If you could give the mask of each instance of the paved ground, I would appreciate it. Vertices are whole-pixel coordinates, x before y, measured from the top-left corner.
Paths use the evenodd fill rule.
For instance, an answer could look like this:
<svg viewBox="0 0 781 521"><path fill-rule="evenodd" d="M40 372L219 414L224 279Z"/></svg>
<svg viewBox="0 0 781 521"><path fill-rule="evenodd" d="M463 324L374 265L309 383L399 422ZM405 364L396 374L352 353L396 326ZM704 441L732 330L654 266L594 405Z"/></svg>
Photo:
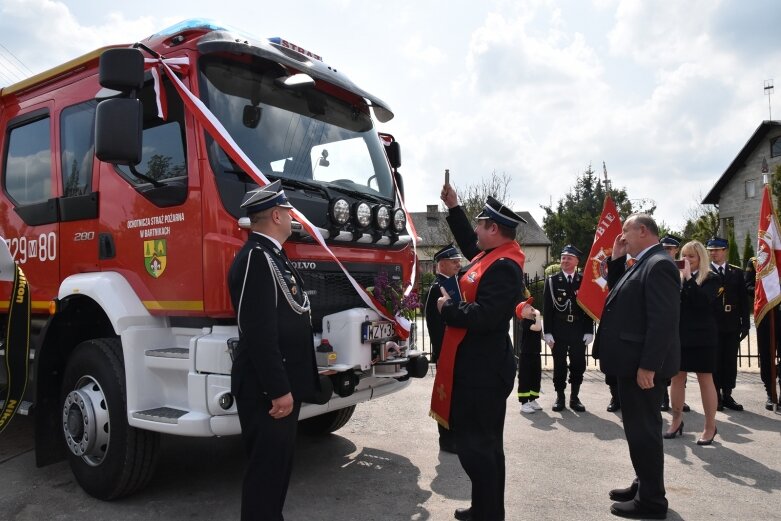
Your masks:
<svg viewBox="0 0 781 521"><path fill-rule="evenodd" d="M450 520L454 509L468 504L469 484L455 456L437 451L436 425L427 416L431 377L415 381L398 395L359 406L352 420L339 432L321 439L299 437L296 465L285 511L286 520L350 521L357 520ZM236 520L243 461L239 438L195 439L164 437L161 463L149 487L135 496L110 503L95 500L81 492L65 463L37 469L31 447L31 418L18 417L0 439L0 520ZM507 463L507 520L610 520L608 489L629 484L632 474L619 414L605 412L608 394L600 373L589 371L582 393L588 413L551 413L552 389L549 372L544 374L542 403L546 410L522 417L515 397L509 399L505 435ZM735 395L746 407L747 411L718 413L719 434L713 447L699 447L694 444L703 424L699 397L693 394L687 399L693 410L685 416L685 437L665 441L667 486L672 520L781 520L781 415L763 410L764 393L756 373L741 373ZM697 390L696 382L691 381L688 389Z"/></svg>

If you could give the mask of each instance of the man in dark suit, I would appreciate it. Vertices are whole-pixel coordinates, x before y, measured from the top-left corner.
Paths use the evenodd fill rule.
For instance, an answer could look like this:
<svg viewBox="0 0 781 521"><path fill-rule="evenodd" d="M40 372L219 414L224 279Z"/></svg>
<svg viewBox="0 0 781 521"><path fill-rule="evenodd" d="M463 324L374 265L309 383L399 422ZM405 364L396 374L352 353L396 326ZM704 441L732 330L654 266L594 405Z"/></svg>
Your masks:
<svg viewBox="0 0 781 521"><path fill-rule="evenodd" d="M232 371L232 391L236 401L248 463L243 482L241 520L283 520L282 513L291 473L298 417L302 401L312 401L319 388L308 297L301 286L302 279L285 255L282 245L291 233L290 205L280 186L280 180L263 187L249 192L242 203L251 221L251 232L245 245L238 253L229 271L228 280L232 303L236 312L239 331L239 349L234 355Z"/></svg>
<svg viewBox="0 0 781 521"><path fill-rule="evenodd" d="M619 517L665 519L668 507L663 479L664 461L661 412L660 407L666 380L678 372L680 361L679 321L680 311L680 276L675 264L659 243L657 225L649 215L633 214L625 221L621 235L616 238L608 265L608 283L611 290L607 298L595 342L602 372L616 377L623 414L623 423L636 478L629 488L611 490L610 498L617 502L611 506L611 513ZM627 252L635 261L630 268L625 265Z"/></svg>
<svg viewBox="0 0 781 521"><path fill-rule="evenodd" d="M445 326L437 306L437 301L442 295L441 288L456 275L461 265L462 256L455 246L451 243L436 252L433 257L436 268L436 278L430 288L425 300L425 316L432 352L432 362L436 363L440 353ZM452 453L456 453L454 437L452 431L438 424L440 450Z"/></svg>
<svg viewBox="0 0 781 521"><path fill-rule="evenodd" d="M719 277L721 289L715 305L714 311L719 330L719 342L718 355L714 380L717 390L718 405L717 410L721 411L724 407L737 411L742 411L744 407L733 399L732 392L736 385L738 353L740 348L740 343L748 334L750 328L748 299L746 299L744 273L741 268L727 263L728 240L718 237L713 237L707 241L706 247L711 257L710 270Z"/></svg>
<svg viewBox="0 0 781 521"><path fill-rule="evenodd" d="M455 518L460 520L497 521L504 519L505 461L503 447L503 433L507 399L514 386L516 368L509 332L510 321L524 294L523 264L524 255L515 239L516 227L523 219L492 197L488 199L473 229L458 202L456 192L446 183L440 196L449 209L448 224L462 252L472 262L458 272L462 300L456 304L445 291L437 303L446 326L432 398L432 413L440 424L445 424L454 431L459 460L472 483L472 502L470 507L456 510ZM525 306L527 318L533 316L531 306Z"/></svg>
<svg viewBox="0 0 781 521"><path fill-rule="evenodd" d="M565 390L567 382L567 373L569 368L569 382L571 386L570 401L570 409L579 412L585 412L586 408L579 399L579 392L586 367L586 345L593 340L593 319L583 311L576 301L583 276L576 270L583 252L571 245L567 245L562 249L560 259L561 271L546 279L544 288L543 324L545 342L552 350L554 365L553 382L557 397L552 408L555 412L562 411L565 407ZM569 356L569 367L567 362Z"/></svg>

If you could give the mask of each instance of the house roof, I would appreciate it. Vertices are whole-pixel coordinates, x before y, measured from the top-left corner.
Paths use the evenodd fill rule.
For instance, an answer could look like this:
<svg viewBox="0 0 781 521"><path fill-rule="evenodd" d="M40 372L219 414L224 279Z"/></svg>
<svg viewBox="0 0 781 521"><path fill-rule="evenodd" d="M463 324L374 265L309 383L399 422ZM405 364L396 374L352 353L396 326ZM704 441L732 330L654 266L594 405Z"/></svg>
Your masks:
<svg viewBox="0 0 781 521"><path fill-rule="evenodd" d="M451 240L446 232L447 226L445 219L447 213L438 211L434 214L427 212L409 212L418 235L421 239L419 246L424 247L442 246ZM518 237L522 246L550 246L552 243L543 230L528 211L517 211L517 213L528 222L518 224Z"/></svg>
<svg viewBox="0 0 781 521"><path fill-rule="evenodd" d="M775 120L764 120L758 127L709 192L702 201L702 204L718 204L720 199L720 194L734 176L744 165L747 158L750 154L758 145L768 131L773 127L781 126L781 121Z"/></svg>

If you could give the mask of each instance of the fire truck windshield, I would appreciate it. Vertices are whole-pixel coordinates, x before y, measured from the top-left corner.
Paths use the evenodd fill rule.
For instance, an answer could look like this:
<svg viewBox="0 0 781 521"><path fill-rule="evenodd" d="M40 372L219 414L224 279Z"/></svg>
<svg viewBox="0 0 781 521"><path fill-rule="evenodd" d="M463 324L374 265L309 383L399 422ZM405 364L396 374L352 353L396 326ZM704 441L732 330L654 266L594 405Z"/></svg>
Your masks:
<svg viewBox="0 0 781 521"><path fill-rule="evenodd" d="M303 89L287 88L277 80L283 73L279 66L258 60L248 63L228 60L222 56L204 56L200 61L201 97L242 149L266 176L317 185L344 189L373 198L379 197L391 201L394 197L393 182L383 147L369 115L345 101L310 87ZM210 161L218 177L228 177L245 182L252 182L213 140L209 147Z"/></svg>

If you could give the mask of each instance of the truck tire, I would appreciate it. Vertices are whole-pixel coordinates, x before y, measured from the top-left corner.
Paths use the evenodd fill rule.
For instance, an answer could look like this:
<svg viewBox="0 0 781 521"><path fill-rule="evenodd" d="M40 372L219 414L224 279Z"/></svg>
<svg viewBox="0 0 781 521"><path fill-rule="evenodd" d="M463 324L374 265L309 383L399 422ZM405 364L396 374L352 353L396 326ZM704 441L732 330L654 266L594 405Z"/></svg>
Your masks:
<svg viewBox="0 0 781 521"><path fill-rule="evenodd" d="M67 363L63 378L61 398L61 424L69 462L78 483L89 495L102 500L109 500L132 494L145 486L153 474L156 465L160 442L159 433L137 429L129 426L127 420L125 375L121 344L119 338L104 338L84 341L75 348Z"/></svg>
<svg viewBox="0 0 781 521"><path fill-rule="evenodd" d="M340 409L300 421L298 427L299 432L312 436L318 436L332 433L344 426L352 416L356 406L353 405L348 407Z"/></svg>

